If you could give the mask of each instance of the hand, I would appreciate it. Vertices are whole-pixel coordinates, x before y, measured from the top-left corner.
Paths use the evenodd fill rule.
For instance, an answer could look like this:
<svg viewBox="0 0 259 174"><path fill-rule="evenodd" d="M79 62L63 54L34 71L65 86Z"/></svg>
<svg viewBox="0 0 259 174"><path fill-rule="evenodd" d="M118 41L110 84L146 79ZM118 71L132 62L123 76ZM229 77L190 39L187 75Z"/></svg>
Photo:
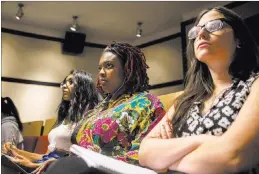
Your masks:
<svg viewBox="0 0 259 174"><path fill-rule="evenodd" d="M12 156L12 152L16 150L17 149L11 142L7 142L3 145L2 149L2 153L7 154L11 156Z"/></svg>
<svg viewBox="0 0 259 174"><path fill-rule="evenodd" d="M173 131L172 124L170 120L166 120L162 122L161 121L160 128L160 138L164 139L168 139L173 138Z"/></svg>
<svg viewBox="0 0 259 174"><path fill-rule="evenodd" d="M21 165L31 168L35 168L38 166L34 166L36 165L30 161L30 160L25 157L20 155L17 153L16 153L14 158L12 160L13 162L18 164Z"/></svg>
<svg viewBox="0 0 259 174"><path fill-rule="evenodd" d="M52 158L42 163L42 165L40 165L37 169L32 172L32 174L39 174L43 173L52 162L56 161L56 159L54 158Z"/></svg>

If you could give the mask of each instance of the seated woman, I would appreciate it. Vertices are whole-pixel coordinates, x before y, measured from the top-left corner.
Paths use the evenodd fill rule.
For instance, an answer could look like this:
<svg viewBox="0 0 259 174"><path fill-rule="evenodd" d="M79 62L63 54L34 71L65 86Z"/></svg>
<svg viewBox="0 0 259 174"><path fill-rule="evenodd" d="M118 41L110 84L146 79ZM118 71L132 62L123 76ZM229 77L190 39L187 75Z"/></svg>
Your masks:
<svg viewBox="0 0 259 174"><path fill-rule="evenodd" d="M139 144L144 137L160 119L161 120L165 113L163 106L159 99L147 92L149 85L149 79L147 75L147 70L148 66L144 55L138 48L125 43L118 43L114 42L104 50L99 62L99 76L97 84L98 88L108 96L94 109L89 112L88 113L75 129L72 135L72 141L73 143L119 160L134 164L138 164L138 156ZM46 173L86 173L91 171L81 158L72 156L58 160L51 166L50 166Z"/></svg>
<svg viewBox="0 0 259 174"><path fill-rule="evenodd" d="M23 149L23 138L21 133L23 129L23 126L20 119L19 113L11 98L7 97L3 98L2 96L1 101L1 145L4 146L2 145L6 142L10 142L15 146L21 149Z"/></svg>
<svg viewBox="0 0 259 174"><path fill-rule="evenodd" d="M88 110L92 109L96 106L98 102L97 93L93 80L90 74L86 72L82 71L73 70L63 81L60 86L62 89L63 94L61 103L58 109L58 116L57 121L54 127L50 132L48 136L49 143L48 150L45 155L27 152L19 149L7 142L4 146L5 150L11 152L15 157L14 162L30 168L36 168L44 164L44 165L61 156L68 152L71 145L71 135L76 124Z"/></svg>
<svg viewBox="0 0 259 174"><path fill-rule="evenodd" d="M259 60L257 46L248 29L240 17L232 11L223 7L218 7L202 11L198 17L193 28L188 32L189 44L187 50L187 54L190 61L187 77L187 84L184 93L179 97L163 119L147 136L141 143L139 155L140 164L156 170L169 169L186 173L199 174L208 173L213 174L242 172L247 173L251 172L256 173L255 167L259 164L259 109L258 105L259 101Z"/></svg>

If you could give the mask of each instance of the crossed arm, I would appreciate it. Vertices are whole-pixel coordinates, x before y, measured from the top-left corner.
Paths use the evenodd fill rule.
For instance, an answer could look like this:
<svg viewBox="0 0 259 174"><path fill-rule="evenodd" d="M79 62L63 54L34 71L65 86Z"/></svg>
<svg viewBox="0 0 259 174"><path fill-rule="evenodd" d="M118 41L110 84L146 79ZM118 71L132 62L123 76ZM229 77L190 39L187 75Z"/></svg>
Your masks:
<svg viewBox="0 0 259 174"><path fill-rule="evenodd" d="M139 156L140 164L151 168L157 170L168 168L170 169L187 173L208 173L208 170L211 174L228 173L240 171L251 168L259 163L259 109L258 105L259 101L259 79L257 79L252 86L250 94L240 111L236 119L225 133L219 137L203 135L183 138L160 139L158 135L160 131L161 124L171 117L174 111L172 108L165 117L149 134L142 142L140 147Z"/></svg>

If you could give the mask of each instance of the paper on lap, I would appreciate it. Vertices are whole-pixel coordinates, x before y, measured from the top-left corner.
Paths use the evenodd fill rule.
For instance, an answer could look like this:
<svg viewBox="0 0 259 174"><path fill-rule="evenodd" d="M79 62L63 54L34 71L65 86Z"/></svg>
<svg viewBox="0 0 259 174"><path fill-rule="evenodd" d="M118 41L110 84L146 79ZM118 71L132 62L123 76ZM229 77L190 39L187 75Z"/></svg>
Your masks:
<svg viewBox="0 0 259 174"><path fill-rule="evenodd" d="M157 174L155 171L145 168L130 164L127 163L101 154L84 148L77 145L72 145L70 149L70 151L82 158L87 164L90 167L96 168L105 172L116 174Z"/></svg>

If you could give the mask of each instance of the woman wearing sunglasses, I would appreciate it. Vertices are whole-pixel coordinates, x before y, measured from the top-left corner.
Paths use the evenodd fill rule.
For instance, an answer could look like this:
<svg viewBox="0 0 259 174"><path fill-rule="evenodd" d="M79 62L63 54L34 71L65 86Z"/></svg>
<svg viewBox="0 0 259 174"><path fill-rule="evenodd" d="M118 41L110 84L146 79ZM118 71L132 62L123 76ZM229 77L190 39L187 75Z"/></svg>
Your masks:
<svg viewBox="0 0 259 174"><path fill-rule="evenodd" d="M65 155L65 154L69 152L69 149L72 144L70 139L75 126L82 118L85 113L89 110L93 109L97 105L98 101L98 97L94 82L90 74L86 72L82 71L73 70L64 80L60 85L63 94L61 103L58 109L58 117L55 125L48 135L49 144L48 151L44 154L31 153L17 148L9 142L4 145L4 151L9 153L16 157L13 161L14 162L32 169L45 166L52 162L54 160Z"/></svg>
<svg viewBox="0 0 259 174"><path fill-rule="evenodd" d="M232 11L223 7L216 7L216 8L205 10L201 12L196 21L194 26L188 34L189 40L187 51L187 55L190 62L186 80L187 84L184 93L179 97L160 123L145 137L141 144L139 154L140 164L151 168L157 170L167 169L187 173L197 174L208 173L213 174L242 172L247 173L251 172L258 173L259 156L259 109L258 105L259 101L259 63L257 46L248 29L240 17Z"/></svg>

